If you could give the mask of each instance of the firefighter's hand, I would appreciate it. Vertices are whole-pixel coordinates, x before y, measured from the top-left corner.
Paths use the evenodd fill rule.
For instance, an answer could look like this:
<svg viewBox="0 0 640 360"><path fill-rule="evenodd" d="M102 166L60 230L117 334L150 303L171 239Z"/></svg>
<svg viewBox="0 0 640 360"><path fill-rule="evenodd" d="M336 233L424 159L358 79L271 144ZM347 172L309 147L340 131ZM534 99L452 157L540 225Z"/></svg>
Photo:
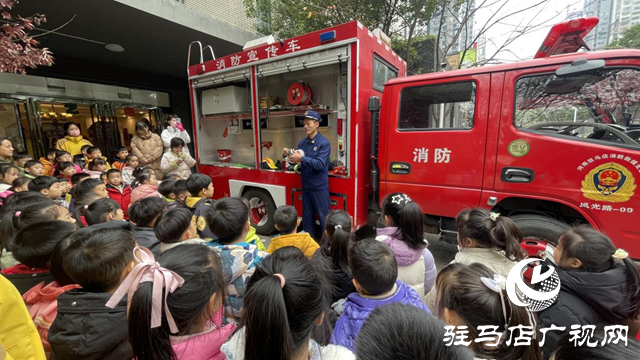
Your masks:
<svg viewBox="0 0 640 360"><path fill-rule="evenodd" d="M285 157L289 155L290 149L288 148L284 148L283 151L283 157Z"/></svg>
<svg viewBox="0 0 640 360"><path fill-rule="evenodd" d="M295 163L299 163L301 161L302 157L302 155L296 152L290 156L289 157L289 161Z"/></svg>

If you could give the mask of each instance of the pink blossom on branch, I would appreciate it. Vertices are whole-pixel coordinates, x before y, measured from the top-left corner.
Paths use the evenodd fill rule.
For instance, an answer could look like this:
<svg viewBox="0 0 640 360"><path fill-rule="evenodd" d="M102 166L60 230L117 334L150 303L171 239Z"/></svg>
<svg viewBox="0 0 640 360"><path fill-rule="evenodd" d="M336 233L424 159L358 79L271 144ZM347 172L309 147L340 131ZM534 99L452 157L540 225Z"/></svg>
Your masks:
<svg viewBox="0 0 640 360"><path fill-rule="evenodd" d="M46 48L38 48L39 42L29 35L27 31L33 29L46 21L46 16L39 14L26 18L19 16L14 16L9 12L18 1L16 0L0 0L0 9L3 23L0 33L0 73L7 72L24 74L27 68L35 68L38 66L51 66L53 63L52 53Z"/></svg>

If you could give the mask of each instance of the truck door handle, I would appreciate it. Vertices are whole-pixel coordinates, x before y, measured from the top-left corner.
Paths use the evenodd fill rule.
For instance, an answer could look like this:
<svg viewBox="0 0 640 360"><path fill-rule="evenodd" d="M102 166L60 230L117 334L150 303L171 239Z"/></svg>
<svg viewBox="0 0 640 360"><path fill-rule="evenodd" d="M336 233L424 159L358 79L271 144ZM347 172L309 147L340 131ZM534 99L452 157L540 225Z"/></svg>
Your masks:
<svg viewBox="0 0 640 360"><path fill-rule="evenodd" d="M411 166L409 163L399 162L391 162L390 167L390 171L392 174L396 174L405 175L410 173L411 171Z"/></svg>
<svg viewBox="0 0 640 360"><path fill-rule="evenodd" d="M529 183L533 181L534 177L534 172L532 169L524 168L518 168L512 167L510 168L503 168L501 176L501 180L504 182L523 183Z"/></svg>

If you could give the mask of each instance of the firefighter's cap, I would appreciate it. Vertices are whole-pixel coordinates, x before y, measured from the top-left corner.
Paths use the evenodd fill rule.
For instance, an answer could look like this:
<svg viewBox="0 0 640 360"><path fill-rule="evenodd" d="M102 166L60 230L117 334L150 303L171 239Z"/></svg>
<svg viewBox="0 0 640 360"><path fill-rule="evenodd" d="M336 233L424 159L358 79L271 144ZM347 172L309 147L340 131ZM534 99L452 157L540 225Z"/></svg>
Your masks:
<svg viewBox="0 0 640 360"><path fill-rule="evenodd" d="M304 117L306 119L312 119L319 122L321 121L321 117L320 114L314 111L313 111L310 110L305 112Z"/></svg>

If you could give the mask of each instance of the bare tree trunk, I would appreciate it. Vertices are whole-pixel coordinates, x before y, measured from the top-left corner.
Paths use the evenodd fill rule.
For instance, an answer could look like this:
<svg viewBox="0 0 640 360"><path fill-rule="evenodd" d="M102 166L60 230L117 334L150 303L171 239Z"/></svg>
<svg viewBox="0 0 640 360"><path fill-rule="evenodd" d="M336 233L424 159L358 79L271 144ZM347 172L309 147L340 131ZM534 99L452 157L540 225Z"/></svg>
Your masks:
<svg viewBox="0 0 640 360"><path fill-rule="evenodd" d="M411 44L416 25L417 25L421 9L423 9L426 4L427 0L422 0L416 4L413 15L414 17L412 23L409 28L409 33L407 39L407 44L405 56L405 60L410 58L410 54Z"/></svg>
<svg viewBox="0 0 640 360"><path fill-rule="evenodd" d="M435 59L433 72L438 72L440 59L439 56L440 42L440 38L444 21L444 17L445 11L447 4L447 0L442 1L441 10L441 14L439 22L438 31L435 42L435 55L434 59Z"/></svg>

